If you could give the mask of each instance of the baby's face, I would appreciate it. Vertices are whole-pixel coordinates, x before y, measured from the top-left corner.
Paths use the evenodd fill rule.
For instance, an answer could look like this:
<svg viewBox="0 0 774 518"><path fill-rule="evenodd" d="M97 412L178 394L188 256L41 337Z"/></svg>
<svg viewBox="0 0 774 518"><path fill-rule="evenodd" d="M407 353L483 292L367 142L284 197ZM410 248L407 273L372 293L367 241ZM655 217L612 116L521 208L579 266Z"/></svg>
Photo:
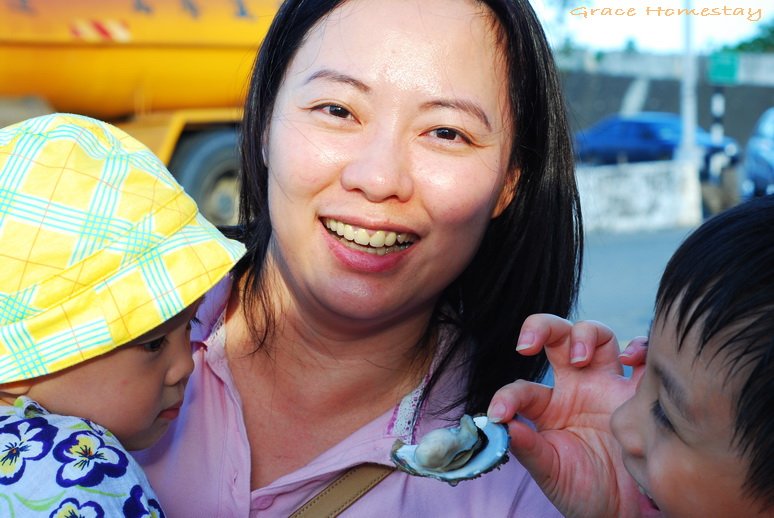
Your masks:
<svg viewBox="0 0 774 518"><path fill-rule="evenodd" d="M190 323L199 304L195 304L164 324L147 333L138 339L107 354L36 381L28 390L27 395L39 403L50 412L87 418L107 428L130 450L142 449L150 446L158 440L179 412L187 380L193 368L192 354L189 336Z"/></svg>
<svg viewBox="0 0 774 518"><path fill-rule="evenodd" d="M733 371L728 379L724 354L713 359L713 349L706 350L701 356L696 357L697 334L694 328L684 341L682 349L678 352L675 321L671 315L661 315L651 329L646 370L634 397L617 410L612 417L613 432L622 446L626 468L641 487L642 495L638 504L644 517L661 516L687 517L704 516L758 516L758 510L754 502L744 495L742 489L748 466L732 446L734 420L733 403L729 395L737 391L728 385L739 379Z"/></svg>

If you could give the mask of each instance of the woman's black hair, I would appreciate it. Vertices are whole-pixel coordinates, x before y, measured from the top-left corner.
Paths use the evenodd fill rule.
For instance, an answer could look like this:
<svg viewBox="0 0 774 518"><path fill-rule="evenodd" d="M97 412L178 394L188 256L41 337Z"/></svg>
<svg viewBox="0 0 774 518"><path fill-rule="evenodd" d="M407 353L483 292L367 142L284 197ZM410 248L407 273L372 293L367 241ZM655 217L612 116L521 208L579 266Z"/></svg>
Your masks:
<svg viewBox="0 0 774 518"><path fill-rule="evenodd" d="M703 354L724 359L730 396L735 403L734 437L740 452L751 463L743 486L750 496L759 500L766 510L774 508L774 425L774 295L774 196L768 196L739 205L708 220L686 239L670 260L661 279L656 300L656 315L661 316L673 311L677 325L678 349L682 349L687 336L695 328L698 332L697 357Z"/></svg>
<svg viewBox="0 0 774 518"><path fill-rule="evenodd" d="M552 55L538 19L527 0L475 0L489 7L495 18L494 31L508 68L509 98L514 128L509 170L519 178L511 184L513 199L500 216L490 222L479 250L464 272L442 293L426 336L430 336L443 324L457 328L425 395L443 370L459 357L468 362L469 386L459 401L442 402L449 407L464 401L467 413L484 412L495 390L516 378L537 379L544 374L548 363L543 355L528 357L518 355L514 350L520 326L529 314L545 311L567 317L577 299L582 253L582 226L569 131L562 92ZM237 278L246 277L247 315L255 315L260 307L268 320L252 327L260 344L272 328L269 298L263 282L263 269L271 235L267 194L268 170L262 158L262 143L285 71L310 29L345 0L288 0L282 4L263 42L255 64L246 105L242 131L242 186L240 202L240 234L249 251L234 270Z"/></svg>

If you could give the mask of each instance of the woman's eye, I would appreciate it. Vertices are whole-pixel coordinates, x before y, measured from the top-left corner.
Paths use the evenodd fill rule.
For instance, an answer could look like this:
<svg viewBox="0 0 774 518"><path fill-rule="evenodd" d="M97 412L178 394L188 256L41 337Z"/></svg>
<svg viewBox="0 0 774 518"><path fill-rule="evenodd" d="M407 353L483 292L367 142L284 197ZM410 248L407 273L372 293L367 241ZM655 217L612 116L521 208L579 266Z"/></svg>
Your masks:
<svg viewBox="0 0 774 518"><path fill-rule="evenodd" d="M469 143L472 141L462 133L456 130L449 128L444 127L432 130L430 133L433 134L438 138L443 140L454 141L458 139L464 142Z"/></svg>
<svg viewBox="0 0 774 518"><path fill-rule="evenodd" d="M352 116L351 112L345 108L339 105L333 104L327 104L317 107L316 109L327 113L335 117L344 119L351 118Z"/></svg>
<svg viewBox="0 0 774 518"><path fill-rule="evenodd" d="M146 343L140 345L148 352L156 352L162 349L164 345L166 338L165 336L161 337Z"/></svg>
<svg viewBox="0 0 774 518"><path fill-rule="evenodd" d="M455 131L448 128L440 128L436 130L434 130L437 136L442 139L450 140L454 140L458 135Z"/></svg>
<svg viewBox="0 0 774 518"><path fill-rule="evenodd" d="M655 419L658 424L662 427L670 431L674 431L674 426L669 420L664 411L661 405L659 400L655 400L651 407L651 413Z"/></svg>

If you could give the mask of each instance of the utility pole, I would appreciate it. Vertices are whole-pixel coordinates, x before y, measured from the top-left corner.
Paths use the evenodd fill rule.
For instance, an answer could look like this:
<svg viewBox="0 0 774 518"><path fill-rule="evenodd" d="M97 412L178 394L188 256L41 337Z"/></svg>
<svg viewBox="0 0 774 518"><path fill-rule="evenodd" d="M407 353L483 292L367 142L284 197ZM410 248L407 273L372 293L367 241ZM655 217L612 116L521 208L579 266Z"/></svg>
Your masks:
<svg viewBox="0 0 774 518"><path fill-rule="evenodd" d="M697 73L696 58L693 45L693 37L692 16L688 15L683 17L684 23L684 42L683 71L681 83L681 109L682 129L681 142L676 154L676 169L681 196L678 223L692 227L702 221L701 191L699 176L700 153L696 143L697 113ZM686 10L691 10L691 0L684 0Z"/></svg>

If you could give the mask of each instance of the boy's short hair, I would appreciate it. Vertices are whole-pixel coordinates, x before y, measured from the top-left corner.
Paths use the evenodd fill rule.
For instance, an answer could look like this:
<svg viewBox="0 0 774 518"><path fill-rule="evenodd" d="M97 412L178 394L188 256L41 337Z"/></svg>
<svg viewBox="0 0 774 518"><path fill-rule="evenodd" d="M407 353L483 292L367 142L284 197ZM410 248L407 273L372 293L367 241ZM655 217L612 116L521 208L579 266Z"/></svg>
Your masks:
<svg viewBox="0 0 774 518"><path fill-rule="evenodd" d="M687 334L693 329L699 337L698 356L706 352L727 359L728 378L743 372L744 378L734 382L739 392L731 395L735 402L734 445L750 465L743 486L748 495L761 502L764 509L774 506L774 356L774 196L767 196L739 205L708 220L685 240L670 260L661 279L656 301L656 315L665 315L673 309L677 322L678 349L682 347Z"/></svg>
<svg viewBox="0 0 774 518"><path fill-rule="evenodd" d="M244 252L244 246L226 238L198 213L197 206L149 148L114 126L86 117L68 114L50 114L0 129L0 368L0 384L30 379L56 372L108 352L145 334L184 310L225 276Z"/></svg>

